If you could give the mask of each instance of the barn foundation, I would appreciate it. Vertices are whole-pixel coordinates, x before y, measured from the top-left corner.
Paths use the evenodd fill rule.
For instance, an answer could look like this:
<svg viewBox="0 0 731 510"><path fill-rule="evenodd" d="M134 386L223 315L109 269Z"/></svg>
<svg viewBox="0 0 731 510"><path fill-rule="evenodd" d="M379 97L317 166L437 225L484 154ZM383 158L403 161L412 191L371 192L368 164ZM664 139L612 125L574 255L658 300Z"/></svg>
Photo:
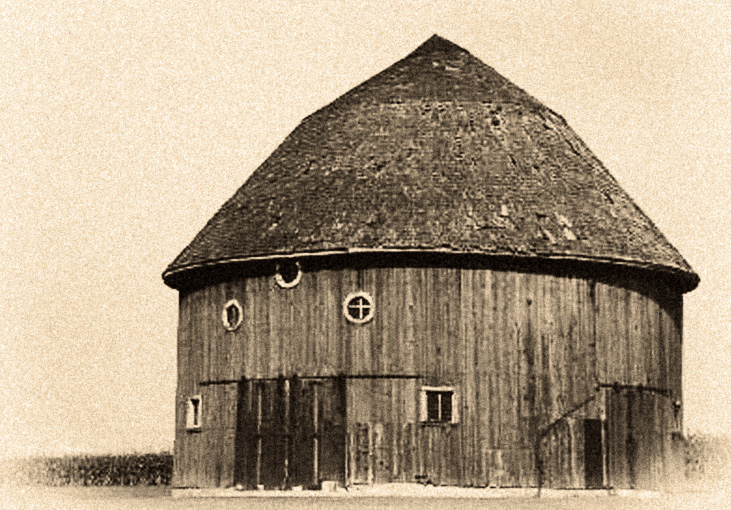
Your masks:
<svg viewBox="0 0 731 510"><path fill-rule="evenodd" d="M537 498L555 499L628 497L634 499L656 499L662 496L661 491L639 490L592 489L544 489L540 491L534 488L506 488L502 489L490 488L436 487L413 484L404 484L394 483L385 485L366 487L358 487L347 489L342 488L332 491L297 490L249 491L232 488L192 489L173 488L171 493L173 498L341 498L362 497L366 498L381 497L389 498L400 497L407 498L480 499L497 499L514 498L518 499Z"/></svg>

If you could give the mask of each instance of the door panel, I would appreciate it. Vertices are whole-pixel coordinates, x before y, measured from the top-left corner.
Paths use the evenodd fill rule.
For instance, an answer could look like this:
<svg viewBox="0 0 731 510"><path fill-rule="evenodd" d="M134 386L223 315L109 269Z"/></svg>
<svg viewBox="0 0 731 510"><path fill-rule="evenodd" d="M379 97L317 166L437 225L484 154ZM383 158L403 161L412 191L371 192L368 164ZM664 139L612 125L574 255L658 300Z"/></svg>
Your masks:
<svg viewBox="0 0 731 510"><path fill-rule="evenodd" d="M258 482L258 464L259 458L257 453L259 444L258 423L258 404L259 400L258 391L253 380L241 380L238 386L237 426L236 435L235 456L234 483L248 489L256 489Z"/></svg>
<svg viewBox="0 0 731 510"><path fill-rule="evenodd" d="M346 423L345 378L336 378L315 382L313 390L317 390L317 409L318 413L317 428L318 457L319 479L345 483L345 457Z"/></svg>
<svg viewBox="0 0 731 510"><path fill-rule="evenodd" d="M608 396L608 423L607 438L609 483L616 488L656 489L664 483L669 456L666 447L670 433L671 415L669 408L672 400L667 396L656 392L631 389L609 391Z"/></svg>
<svg viewBox="0 0 731 510"><path fill-rule="evenodd" d="M260 441L260 483L267 489L277 489L284 488L286 484L285 473L285 463L287 456L287 440L285 426L285 418L286 396L284 379L259 383L261 400Z"/></svg>
<svg viewBox="0 0 731 510"><path fill-rule="evenodd" d="M291 405L292 453L289 464L290 486L296 486L309 487L317 483L317 477L315 476L313 452L314 446L314 430L313 393L311 384L294 377L291 382Z"/></svg>
<svg viewBox="0 0 731 510"><path fill-rule="evenodd" d="M333 480L344 483L345 457L345 403L344 380L339 378L303 379L293 377L288 379L242 381L239 386L239 406L237 428L235 475L236 481L248 489L256 489L258 485L263 485L265 489L276 489L295 486L312 487L322 480Z"/></svg>

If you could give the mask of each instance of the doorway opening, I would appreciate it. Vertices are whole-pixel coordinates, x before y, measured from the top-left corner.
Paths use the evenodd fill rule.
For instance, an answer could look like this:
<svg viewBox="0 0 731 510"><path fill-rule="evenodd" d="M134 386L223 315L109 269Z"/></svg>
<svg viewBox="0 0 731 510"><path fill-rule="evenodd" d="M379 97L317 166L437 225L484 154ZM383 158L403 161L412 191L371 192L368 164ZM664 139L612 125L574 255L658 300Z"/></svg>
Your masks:
<svg viewBox="0 0 731 510"><path fill-rule="evenodd" d="M596 489L604 487L604 453L605 449L603 444L604 438L602 420L596 419L584 419L584 452L585 486L587 488Z"/></svg>

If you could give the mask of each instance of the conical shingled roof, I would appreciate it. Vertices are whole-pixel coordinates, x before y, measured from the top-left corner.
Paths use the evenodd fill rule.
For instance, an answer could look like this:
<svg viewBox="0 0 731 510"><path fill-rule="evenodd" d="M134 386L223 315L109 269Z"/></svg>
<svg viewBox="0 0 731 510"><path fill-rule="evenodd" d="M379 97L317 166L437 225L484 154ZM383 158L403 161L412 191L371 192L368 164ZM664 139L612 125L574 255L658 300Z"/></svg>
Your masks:
<svg viewBox="0 0 731 510"><path fill-rule="evenodd" d="M693 289L699 280L689 265L630 198L563 119L462 48L435 35L409 55L305 119L232 196L162 275L171 287L182 273L203 267L257 258L348 251L415 250L620 263L675 274L685 291Z"/></svg>

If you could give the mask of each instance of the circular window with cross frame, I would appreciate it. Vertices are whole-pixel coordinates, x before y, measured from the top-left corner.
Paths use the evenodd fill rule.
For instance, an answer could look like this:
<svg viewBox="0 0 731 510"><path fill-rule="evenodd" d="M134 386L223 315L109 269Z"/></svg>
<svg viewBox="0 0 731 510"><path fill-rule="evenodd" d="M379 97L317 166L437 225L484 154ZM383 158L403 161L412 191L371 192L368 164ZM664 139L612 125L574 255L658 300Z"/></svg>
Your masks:
<svg viewBox="0 0 731 510"><path fill-rule="evenodd" d="M343 302L343 312L347 320L356 324L365 324L373 318L375 309L373 298L366 292L361 292L349 293Z"/></svg>

